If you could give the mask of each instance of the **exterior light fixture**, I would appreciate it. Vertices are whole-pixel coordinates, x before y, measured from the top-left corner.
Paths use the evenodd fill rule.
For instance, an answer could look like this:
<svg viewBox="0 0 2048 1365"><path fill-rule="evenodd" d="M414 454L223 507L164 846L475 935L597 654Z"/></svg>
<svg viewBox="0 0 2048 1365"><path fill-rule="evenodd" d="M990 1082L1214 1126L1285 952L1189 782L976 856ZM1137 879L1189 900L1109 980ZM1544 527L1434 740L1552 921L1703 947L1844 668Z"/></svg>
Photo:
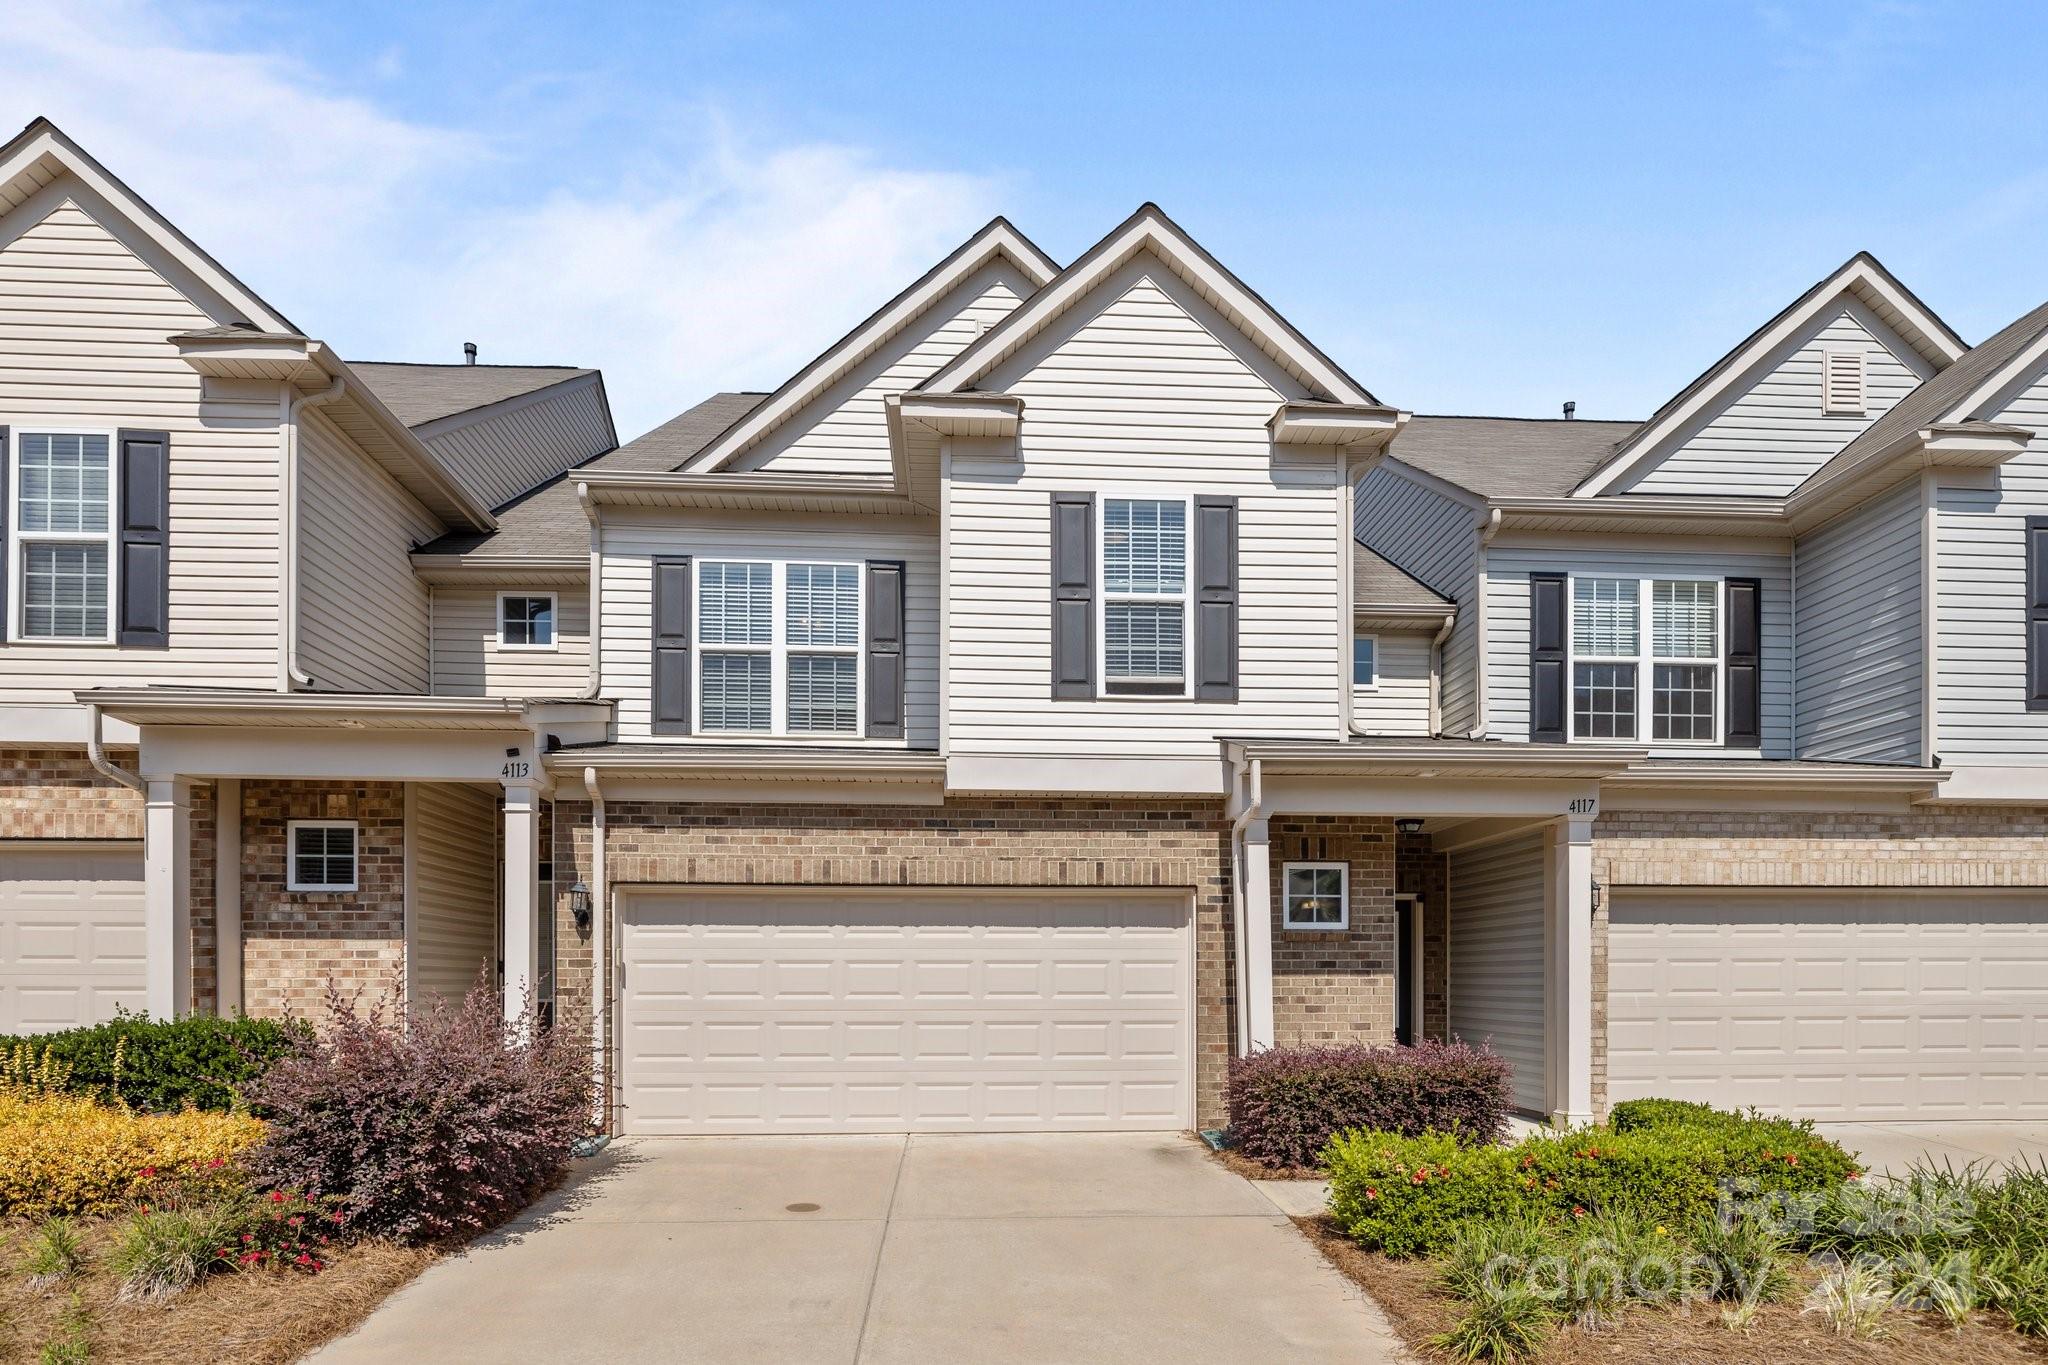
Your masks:
<svg viewBox="0 0 2048 1365"><path fill-rule="evenodd" d="M1424 825L1424 820L1416 817L1403 817L1396 819L1394 823L1397 831L1405 835L1415 835L1421 833Z"/></svg>
<svg viewBox="0 0 2048 1365"><path fill-rule="evenodd" d="M579 932L589 932L593 918L592 895L589 886L580 879L569 890L569 904L575 926Z"/></svg>

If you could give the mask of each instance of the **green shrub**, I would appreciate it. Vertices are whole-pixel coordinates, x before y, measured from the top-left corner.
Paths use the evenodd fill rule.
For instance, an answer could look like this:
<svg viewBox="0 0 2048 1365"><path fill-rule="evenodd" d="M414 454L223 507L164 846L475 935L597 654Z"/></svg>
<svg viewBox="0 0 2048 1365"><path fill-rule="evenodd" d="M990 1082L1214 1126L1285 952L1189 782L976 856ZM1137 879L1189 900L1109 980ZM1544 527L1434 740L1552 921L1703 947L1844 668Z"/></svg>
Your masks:
<svg viewBox="0 0 2048 1365"><path fill-rule="evenodd" d="M250 1222L246 1206L237 1201L187 1210L178 1208L139 1213L124 1228L109 1258L109 1267L122 1279L117 1297L122 1301L157 1301L186 1290L214 1268L231 1266L233 1253Z"/></svg>
<svg viewBox="0 0 2048 1365"><path fill-rule="evenodd" d="M1433 1344L1455 1359L1471 1361L1513 1361L1534 1353L1542 1346L1557 1316L1550 1301L1525 1284L1513 1283L1482 1293L1452 1328L1432 1338Z"/></svg>
<svg viewBox="0 0 2048 1365"><path fill-rule="evenodd" d="M1607 1123L1617 1132L1629 1132L1643 1129L1693 1125L1714 1122L1725 1117L1735 1117L1701 1102L1659 1098L1646 1098L1620 1102L1611 1106Z"/></svg>
<svg viewBox="0 0 2048 1365"><path fill-rule="evenodd" d="M33 1235L23 1269L29 1278L31 1287L40 1290L82 1273L87 1259L82 1238L71 1220L64 1217L53 1217L45 1220Z"/></svg>
<svg viewBox="0 0 2048 1365"><path fill-rule="evenodd" d="M1513 1156L1507 1147L1468 1147L1452 1134L1426 1134L1415 1138L1362 1130L1333 1138L1321 1157L1330 1175L1332 1214L1347 1232L1362 1243L1400 1258L1434 1254L1450 1245L1461 1226L1474 1221L1496 1222L1530 1209L1512 1175Z"/></svg>
<svg viewBox="0 0 2048 1365"><path fill-rule="evenodd" d="M312 1038L310 1028L301 1021L193 1016L172 1021L156 1021L123 1012L109 1023L36 1036L0 1037L0 1056L16 1067L36 1067L53 1060L68 1075L64 1089L149 1112L172 1112L188 1106L225 1112L238 1106L243 1088Z"/></svg>
<svg viewBox="0 0 2048 1365"><path fill-rule="evenodd" d="M1693 1227L1691 1241L1703 1264L1708 1287L1716 1300L1745 1304L1777 1302L1785 1297L1794 1285L1785 1261L1793 1248L1786 1234L1770 1220L1752 1214L1730 1218L1708 1215Z"/></svg>

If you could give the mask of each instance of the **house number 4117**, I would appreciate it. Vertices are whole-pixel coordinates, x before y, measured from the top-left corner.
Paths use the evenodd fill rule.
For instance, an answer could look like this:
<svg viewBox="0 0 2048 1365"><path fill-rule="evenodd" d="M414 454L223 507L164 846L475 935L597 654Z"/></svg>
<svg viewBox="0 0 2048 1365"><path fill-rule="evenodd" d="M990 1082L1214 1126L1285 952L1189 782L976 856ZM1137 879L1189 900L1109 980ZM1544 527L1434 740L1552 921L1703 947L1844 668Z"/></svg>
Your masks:
<svg viewBox="0 0 2048 1365"><path fill-rule="evenodd" d="M1569 803L1569 813L1573 815L1586 816L1594 815L1597 810L1597 798L1588 797L1572 799Z"/></svg>

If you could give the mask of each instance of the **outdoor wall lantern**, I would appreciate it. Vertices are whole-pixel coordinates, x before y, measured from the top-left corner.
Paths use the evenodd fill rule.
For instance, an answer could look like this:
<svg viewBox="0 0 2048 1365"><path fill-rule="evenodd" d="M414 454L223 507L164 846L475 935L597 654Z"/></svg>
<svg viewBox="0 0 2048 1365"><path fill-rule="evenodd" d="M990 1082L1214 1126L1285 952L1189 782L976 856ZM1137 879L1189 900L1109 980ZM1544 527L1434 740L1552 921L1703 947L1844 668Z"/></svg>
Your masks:
<svg viewBox="0 0 2048 1365"><path fill-rule="evenodd" d="M588 932L591 928L593 916L592 897L589 886L580 879L569 890L569 904L575 926L579 932Z"/></svg>
<svg viewBox="0 0 2048 1365"><path fill-rule="evenodd" d="M1405 835L1417 835L1423 830L1424 822L1421 818L1411 817L1402 817L1395 820L1395 826L1398 832Z"/></svg>

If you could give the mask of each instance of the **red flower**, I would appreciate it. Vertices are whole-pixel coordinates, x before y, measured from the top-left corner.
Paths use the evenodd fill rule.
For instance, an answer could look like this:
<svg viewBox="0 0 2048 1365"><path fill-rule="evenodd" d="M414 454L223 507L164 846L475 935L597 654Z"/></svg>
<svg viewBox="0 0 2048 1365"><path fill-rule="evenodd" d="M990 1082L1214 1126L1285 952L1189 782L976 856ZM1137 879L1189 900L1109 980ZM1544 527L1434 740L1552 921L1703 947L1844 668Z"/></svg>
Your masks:
<svg viewBox="0 0 2048 1365"><path fill-rule="evenodd" d="M1426 1183L1427 1179L1427 1172L1423 1170L1417 1170L1411 1178L1411 1183L1418 1185Z"/></svg>
<svg viewBox="0 0 2048 1365"><path fill-rule="evenodd" d="M242 1241L245 1245L254 1241L254 1233L246 1232L242 1234Z"/></svg>
<svg viewBox="0 0 2048 1365"><path fill-rule="evenodd" d="M138 1206L138 1211L143 1214L148 1214L150 1211L149 1206L145 1205Z"/></svg>
<svg viewBox="0 0 2048 1365"><path fill-rule="evenodd" d="M307 1253L301 1252L295 1259L295 1263L302 1266L310 1264L312 1259Z"/></svg>
<svg viewBox="0 0 2048 1365"><path fill-rule="evenodd" d="M221 1169L226 1164L224 1158L216 1157L207 1163L207 1169Z"/></svg>
<svg viewBox="0 0 2048 1365"><path fill-rule="evenodd" d="M1580 1206L1574 1206L1572 1213L1574 1217L1582 1219L1587 1216L1585 1209Z"/></svg>
<svg viewBox="0 0 2048 1365"><path fill-rule="evenodd" d="M1377 1200L1379 1196L1377 1189L1369 1187L1365 1192L1366 1196L1369 1200Z"/></svg>
<svg viewBox="0 0 2048 1365"><path fill-rule="evenodd" d="M270 1201L274 1204L280 1204L286 1201L286 1195L281 1191L272 1191L270 1195Z"/></svg>
<svg viewBox="0 0 2048 1365"><path fill-rule="evenodd" d="M1786 1159L1789 1165L1796 1167L1799 1163L1798 1154L1787 1154Z"/></svg>
<svg viewBox="0 0 2048 1365"><path fill-rule="evenodd" d="M153 1166L146 1166L140 1170L140 1178L146 1180L153 1179L157 1173L157 1169Z"/></svg>
<svg viewBox="0 0 2048 1365"><path fill-rule="evenodd" d="M1860 1179L1861 1173L1856 1171L1850 1171L1846 1178L1852 1181Z"/></svg>

